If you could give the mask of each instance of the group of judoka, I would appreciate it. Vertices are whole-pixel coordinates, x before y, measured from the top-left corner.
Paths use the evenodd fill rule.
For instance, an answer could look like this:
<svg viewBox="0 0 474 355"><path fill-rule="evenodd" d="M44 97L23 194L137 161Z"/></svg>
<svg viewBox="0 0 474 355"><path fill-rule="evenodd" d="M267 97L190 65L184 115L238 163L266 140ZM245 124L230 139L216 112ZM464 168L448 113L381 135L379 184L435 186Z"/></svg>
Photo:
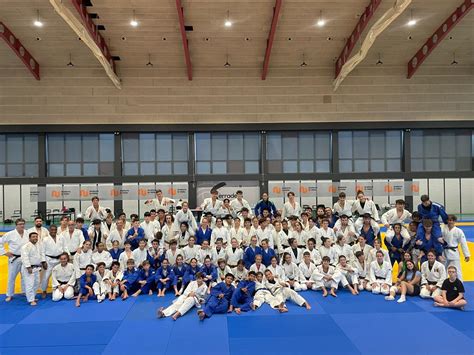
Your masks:
<svg viewBox="0 0 474 355"><path fill-rule="evenodd" d="M36 217L33 228L26 230L24 219L17 219L15 229L0 237L0 254L9 257L6 303L12 300L16 276L21 273L21 285L31 306L37 305L37 289L41 290L44 299L51 279L53 301L75 298L76 307L92 298L100 302L144 294L162 297L170 290L177 297L169 307L158 309L158 316L176 319L196 306L201 321L215 313L253 311L265 303L280 312L288 312L286 302L291 301L307 309L312 307L298 292L308 290L321 291L323 296L337 297L338 288L345 288L355 296L364 290L383 295L390 301L399 293L398 303L405 302L407 296L433 297L435 306L461 308L466 305L461 271L459 246L468 262L470 257L465 235L456 225L456 216L447 214L443 207L423 195L416 212L407 212L404 200L397 200L394 208L384 213L380 218L374 202L358 190L355 200L347 200L343 192L333 207L317 206L314 216L311 207L302 209L292 192L287 193L287 202L278 210L265 192L253 210L238 190L234 200L219 200L217 190L201 204L202 215L198 223L187 202L181 203L175 214L168 212L175 202L158 191L155 199L145 201L151 210L145 213L143 222L135 213L128 221L123 212L116 217L94 197L84 216L92 221L89 228L84 228L84 218L73 220L63 217L59 226L43 227L41 217ZM380 223L387 228L383 248L380 233ZM398 263L398 275L393 283L392 267Z"/></svg>

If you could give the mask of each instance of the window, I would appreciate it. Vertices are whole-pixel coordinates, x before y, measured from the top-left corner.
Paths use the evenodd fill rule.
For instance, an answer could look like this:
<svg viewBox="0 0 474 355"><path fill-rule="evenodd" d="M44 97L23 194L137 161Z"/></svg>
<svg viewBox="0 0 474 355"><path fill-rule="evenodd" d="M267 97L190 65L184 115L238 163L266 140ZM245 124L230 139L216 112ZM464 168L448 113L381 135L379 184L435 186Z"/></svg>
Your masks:
<svg viewBox="0 0 474 355"><path fill-rule="evenodd" d="M123 175L184 175L188 174L188 137L187 133L126 133L122 135L122 167Z"/></svg>
<svg viewBox="0 0 474 355"><path fill-rule="evenodd" d="M258 174L260 171L259 165L260 153L260 134L256 133L195 133L196 162L196 174Z"/></svg>
<svg viewBox="0 0 474 355"><path fill-rule="evenodd" d="M269 173L328 173L331 169L331 156L332 152L331 145L331 133L324 131L310 132L271 132L267 134L267 161Z"/></svg>
<svg viewBox="0 0 474 355"><path fill-rule="evenodd" d="M390 131L375 130L373 131L339 131L338 136L339 164L339 170L341 173L354 172L394 172L401 171L402 143L402 135L401 131L390 130Z"/></svg>
<svg viewBox="0 0 474 355"><path fill-rule="evenodd" d="M37 177L39 173L38 170L38 136L33 134L0 134L0 177Z"/></svg>
<svg viewBox="0 0 474 355"><path fill-rule="evenodd" d="M71 134L47 134L47 155L46 159L47 165L47 175L51 177L72 176L113 176L114 148L114 134L76 133Z"/></svg>
<svg viewBox="0 0 474 355"><path fill-rule="evenodd" d="M411 135L411 167L412 171L468 171L472 170L472 148L473 132L469 130L412 130Z"/></svg>

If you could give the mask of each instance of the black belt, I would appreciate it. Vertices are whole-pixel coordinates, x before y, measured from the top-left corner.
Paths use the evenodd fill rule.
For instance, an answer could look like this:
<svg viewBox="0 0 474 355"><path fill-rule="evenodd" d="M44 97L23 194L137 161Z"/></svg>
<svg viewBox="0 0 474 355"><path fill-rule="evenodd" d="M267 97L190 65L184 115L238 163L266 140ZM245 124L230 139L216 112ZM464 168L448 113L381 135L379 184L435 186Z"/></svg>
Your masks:
<svg viewBox="0 0 474 355"><path fill-rule="evenodd" d="M29 267L34 268L40 268L43 266L39 265L32 265Z"/></svg>
<svg viewBox="0 0 474 355"><path fill-rule="evenodd" d="M61 255L61 254L56 256L46 255L46 256L53 259L59 259Z"/></svg>
<svg viewBox="0 0 474 355"><path fill-rule="evenodd" d="M426 282L430 285L437 285L438 282L436 281L428 281Z"/></svg>
<svg viewBox="0 0 474 355"><path fill-rule="evenodd" d="M77 253L75 250L74 252L70 252L71 256L73 256Z"/></svg>
<svg viewBox="0 0 474 355"><path fill-rule="evenodd" d="M455 251L459 248L457 246L453 247L445 246L444 249L448 249L454 251Z"/></svg>
<svg viewBox="0 0 474 355"><path fill-rule="evenodd" d="M68 281L58 281L57 280L58 284L63 285L68 284Z"/></svg>
<svg viewBox="0 0 474 355"><path fill-rule="evenodd" d="M12 263L17 259L21 257L21 255L12 254L13 256L11 260L10 259L10 263Z"/></svg>
<svg viewBox="0 0 474 355"><path fill-rule="evenodd" d="M376 279L380 280L378 279L384 280L387 278L383 277L376 276Z"/></svg>

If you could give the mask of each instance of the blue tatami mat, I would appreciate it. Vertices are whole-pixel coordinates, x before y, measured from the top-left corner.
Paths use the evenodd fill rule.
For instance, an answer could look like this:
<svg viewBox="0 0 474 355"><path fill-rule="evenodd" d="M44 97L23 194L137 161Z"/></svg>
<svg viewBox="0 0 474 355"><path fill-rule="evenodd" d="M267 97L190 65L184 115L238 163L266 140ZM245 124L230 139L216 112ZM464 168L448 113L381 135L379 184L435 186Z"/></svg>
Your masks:
<svg viewBox="0 0 474 355"><path fill-rule="evenodd" d="M383 296L364 292L358 296L353 296L345 290L339 290L337 298L323 298L320 292L308 291L300 293L313 306L310 311L288 302L289 313L280 314L266 304L256 311L238 315L234 314L216 315L202 322L198 319L195 308L176 322L169 318L156 320L156 308L169 305L174 298L171 293L162 298L146 295L124 301L106 301L100 304L92 300L76 308L73 301L62 301L54 304L51 300L40 301L37 307L30 307L23 296L16 297L12 303L4 303L4 297L0 297L0 354L88 354L192 354L231 355L294 354L401 354L400 346L388 346L387 339L388 334L410 335L409 352L424 354L474 354L474 308L471 303L474 292L474 283L465 283L468 305L465 311L434 308L431 300L424 300L418 297L411 297L403 304L385 301Z"/></svg>

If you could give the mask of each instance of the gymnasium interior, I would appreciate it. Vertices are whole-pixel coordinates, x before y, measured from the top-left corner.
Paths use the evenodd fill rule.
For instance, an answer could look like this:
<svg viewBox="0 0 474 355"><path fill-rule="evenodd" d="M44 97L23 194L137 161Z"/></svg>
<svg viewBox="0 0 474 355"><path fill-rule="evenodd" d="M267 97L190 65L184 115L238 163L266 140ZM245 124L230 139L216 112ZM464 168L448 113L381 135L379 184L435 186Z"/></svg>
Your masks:
<svg viewBox="0 0 474 355"><path fill-rule="evenodd" d="M120 213L144 215L157 190L176 201L172 211L186 201L197 219L202 214L201 204L217 188L220 200L235 198L239 189L253 209L265 191L280 210L292 191L301 207L334 206L341 191L352 201L360 189L376 206L380 215L395 207L395 200L404 199L408 212L416 211L423 194L458 217L457 225L464 233L472 256L474 247L474 0L0 0L0 239L15 228L15 219L23 218L30 229L36 216L42 216L45 228L67 216L73 219L84 215L94 195L115 215ZM280 314L266 304L253 312L215 314L201 322L193 309L176 321L156 318L156 309L167 306L176 298L171 291L161 298L146 295L101 303L91 300L77 308L72 301L52 302L50 293L34 307L28 305L17 276L13 301L5 303L9 258L0 255L0 354L229 354L474 354L474 264L461 254L461 265L467 305L462 311L433 306L433 300L410 296L405 303L389 302L364 290L357 297L340 287L337 297L323 297L320 291L301 291L312 310L307 310L288 301L288 313ZM388 230L380 223L382 240ZM393 281L399 269L394 265Z"/></svg>

